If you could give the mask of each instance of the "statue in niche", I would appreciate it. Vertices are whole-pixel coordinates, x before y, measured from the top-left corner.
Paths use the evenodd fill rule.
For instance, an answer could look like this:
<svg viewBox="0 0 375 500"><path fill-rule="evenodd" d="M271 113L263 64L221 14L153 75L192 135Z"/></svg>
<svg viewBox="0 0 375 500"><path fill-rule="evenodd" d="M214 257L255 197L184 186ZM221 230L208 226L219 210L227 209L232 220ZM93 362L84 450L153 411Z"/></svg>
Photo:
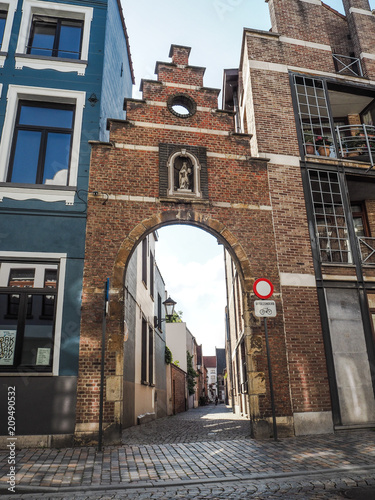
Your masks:
<svg viewBox="0 0 375 500"><path fill-rule="evenodd" d="M174 161L174 190L179 191L188 191L192 192L194 188L193 173L193 166L190 158L183 156L178 156Z"/></svg>
<svg viewBox="0 0 375 500"><path fill-rule="evenodd" d="M182 189L189 189L189 176L191 173L191 168L188 166L186 160L185 162L184 160L181 168L179 172L179 188Z"/></svg>

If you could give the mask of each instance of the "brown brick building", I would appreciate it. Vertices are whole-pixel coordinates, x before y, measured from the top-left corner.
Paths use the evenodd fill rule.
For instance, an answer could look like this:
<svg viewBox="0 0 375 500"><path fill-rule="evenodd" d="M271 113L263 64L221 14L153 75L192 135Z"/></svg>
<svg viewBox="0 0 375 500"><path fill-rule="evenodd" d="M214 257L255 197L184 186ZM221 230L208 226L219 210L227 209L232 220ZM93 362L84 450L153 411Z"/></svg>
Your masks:
<svg viewBox="0 0 375 500"><path fill-rule="evenodd" d="M289 385L292 422L297 434L319 432L373 425L375 421L374 385L375 227L374 211L375 189L373 168L375 155L375 18L366 0L344 0L345 16L335 11L318 0L269 0L272 29L268 32L244 29L240 69L225 71L224 108L236 111L238 130L252 134L250 143L252 155L268 159L268 176L277 261L278 278L275 298L280 297L283 308L278 311L278 319L271 322L270 335L278 323L283 330L287 357L287 378ZM231 330L229 350L232 361L232 399L237 411L243 411L243 383L247 381L245 344L241 337L244 329L242 317L241 282L228 257L226 267L232 304L227 311ZM276 394L280 389L280 353L271 347L271 355L276 368ZM260 358L264 351L264 343L259 350ZM249 386L250 402L254 390Z"/></svg>
<svg viewBox="0 0 375 500"><path fill-rule="evenodd" d="M366 0L345 1L346 17L316 0L269 0L272 28L271 32L245 29L239 70L226 70L222 110L216 109L219 90L203 87L204 68L189 65L189 48L171 45L171 62L156 64L157 81L142 81L143 99L126 99L127 121L109 120L110 143L92 143L80 355L80 369L76 432L86 433L97 426L99 373L96 364L100 354L103 285L107 276L111 279L106 358L105 424L120 430L127 400L123 387L124 355L124 277L131 254L146 235L164 225L191 224L214 235L227 249L228 296L229 354L228 368L234 405L251 418L254 436L270 435L271 410L263 325L253 314L253 280L264 276L273 282L278 316L269 321L271 355L273 362L276 414L279 427L297 434L331 431L335 428L374 424L374 343L372 329L372 306L375 313L375 275L372 232L375 228L375 177L372 169L375 150L375 48L375 19Z"/></svg>

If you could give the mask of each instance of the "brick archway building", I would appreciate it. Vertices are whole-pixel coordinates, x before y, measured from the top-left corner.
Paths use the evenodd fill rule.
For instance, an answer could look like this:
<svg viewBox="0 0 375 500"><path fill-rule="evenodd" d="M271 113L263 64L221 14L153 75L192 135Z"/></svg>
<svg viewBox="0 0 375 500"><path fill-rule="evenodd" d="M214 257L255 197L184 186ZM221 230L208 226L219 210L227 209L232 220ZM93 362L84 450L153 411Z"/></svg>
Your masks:
<svg viewBox="0 0 375 500"><path fill-rule="evenodd" d="M255 436L259 435L271 416L265 347L261 323L254 318L252 284L256 278L266 277L274 283L278 317L269 322L272 335L270 339L276 385L276 410L279 424L292 429L292 407L308 412L331 410L321 331L316 320L319 314L315 289L289 287L287 293L287 312L283 310L275 235L274 216L270 200L268 160L250 155L249 135L235 132L235 113L216 109L219 90L203 87L204 68L189 65L189 48L171 45L172 62L156 64L157 81L142 80L143 100L125 100L127 121L109 120L110 143L92 142L89 197L80 348L80 369L77 404L76 435L97 429L99 400L100 354L104 284L108 276L111 280L106 352L106 386L104 422L121 429L124 401L122 389L124 339L124 276L129 259L137 244L149 233L162 226L174 224L191 224L209 232L224 244L234 261L241 280L243 328L248 389L247 402ZM313 345L313 373L319 373L319 386L316 376L305 376L303 388L297 389L298 381L290 379L287 361L286 335L299 330L298 322L311 325L309 340ZM184 163L187 174L187 183L182 178ZM277 231L286 233L289 228L278 227ZM295 316L290 314L291 305L295 306ZM306 243L305 253L310 251Z"/></svg>

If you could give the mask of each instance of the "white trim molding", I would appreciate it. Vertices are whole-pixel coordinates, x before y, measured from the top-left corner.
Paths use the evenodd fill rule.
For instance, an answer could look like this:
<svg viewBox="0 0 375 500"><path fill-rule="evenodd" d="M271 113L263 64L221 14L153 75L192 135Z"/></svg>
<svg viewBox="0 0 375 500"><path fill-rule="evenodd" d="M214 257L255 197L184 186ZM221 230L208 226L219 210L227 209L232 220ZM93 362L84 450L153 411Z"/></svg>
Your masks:
<svg viewBox="0 0 375 500"><path fill-rule="evenodd" d="M291 38L284 36L280 36L279 39L282 43L286 43L296 45L327 51L332 52L332 48L329 45L312 42Z"/></svg>
<svg viewBox="0 0 375 500"><path fill-rule="evenodd" d="M45 2L37 0L24 0L23 7L23 11L15 57L16 65L16 69L21 69L25 66L34 69L51 69L64 72L76 72L80 75L84 75L87 65L88 58L91 23L93 16L93 8L76 5L51 2ZM65 59L28 56L26 48L29 38L32 22L33 14L37 14L79 20L83 20L83 29L81 55L80 60L69 60Z"/></svg>
<svg viewBox="0 0 375 500"><path fill-rule="evenodd" d="M14 17L17 7L18 0L0 0L0 10L7 10L7 17L4 30L3 38L0 51L1 51L0 58L0 68L4 67L5 62L7 55L8 50L10 41L11 33Z"/></svg>
<svg viewBox="0 0 375 500"><path fill-rule="evenodd" d="M320 6L322 5L322 1L320 0L300 0L306 3L308 3Z"/></svg>
<svg viewBox="0 0 375 500"><path fill-rule="evenodd" d="M258 157L261 158L267 159L269 164L283 165L296 166L300 167L300 157L292 156L290 155L274 154L266 152L259 152Z"/></svg>
<svg viewBox="0 0 375 500"><path fill-rule="evenodd" d="M286 273L280 272L280 282L281 286L304 287L316 287L316 281L314 275L294 273Z"/></svg>
<svg viewBox="0 0 375 500"><path fill-rule="evenodd" d="M6 182L13 136L19 100L42 101L44 102L74 104L75 108L75 114L69 177L68 182L68 187L76 187L77 183L81 134L82 129L83 111L85 104L86 93L82 91L35 87L27 87L16 85L9 85L7 96L7 106L4 123L2 136L0 144L0 182ZM19 200L34 199L45 201L65 201L68 205L74 203L74 191L65 189L63 185L60 189L56 189L46 190L43 185L42 190L38 185L20 186L9 184L6 186L0 186L0 199L5 197Z"/></svg>
<svg viewBox="0 0 375 500"><path fill-rule="evenodd" d="M375 60L375 54L373 53L366 53L362 52L361 54L360 52L360 57L361 59L365 58L373 60Z"/></svg>
<svg viewBox="0 0 375 500"><path fill-rule="evenodd" d="M372 16L372 11L367 10L359 8L354 7L350 7L349 12L349 13L353 13L365 15Z"/></svg>

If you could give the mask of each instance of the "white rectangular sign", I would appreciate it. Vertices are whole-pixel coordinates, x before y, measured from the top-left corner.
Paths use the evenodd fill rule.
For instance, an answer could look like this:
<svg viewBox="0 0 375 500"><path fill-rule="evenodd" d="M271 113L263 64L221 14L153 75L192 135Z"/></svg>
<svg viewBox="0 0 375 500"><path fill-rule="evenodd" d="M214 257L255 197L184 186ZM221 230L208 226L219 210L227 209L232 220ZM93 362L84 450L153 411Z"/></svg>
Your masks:
<svg viewBox="0 0 375 500"><path fill-rule="evenodd" d="M254 312L256 317L276 317L277 313L276 312L276 305L275 301L263 300L258 300L254 301Z"/></svg>
<svg viewBox="0 0 375 500"><path fill-rule="evenodd" d="M17 331L15 330L0 330L0 365L13 365L15 348L16 339L16 335Z"/></svg>

